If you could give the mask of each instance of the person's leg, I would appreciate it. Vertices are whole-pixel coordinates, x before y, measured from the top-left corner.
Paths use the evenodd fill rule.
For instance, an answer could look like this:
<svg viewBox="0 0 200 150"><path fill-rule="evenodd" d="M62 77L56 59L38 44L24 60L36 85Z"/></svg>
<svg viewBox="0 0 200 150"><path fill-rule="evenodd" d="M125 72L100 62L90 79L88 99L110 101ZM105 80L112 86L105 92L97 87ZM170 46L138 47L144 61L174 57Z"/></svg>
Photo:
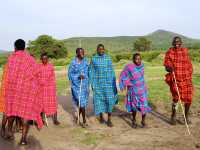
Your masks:
<svg viewBox="0 0 200 150"><path fill-rule="evenodd" d="M132 114L132 126L133 128L137 128L136 120L136 116L137 112L135 111L133 111Z"/></svg>
<svg viewBox="0 0 200 150"><path fill-rule="evenodd" d="M81 109L83 121L84 125L86 122L86 115L85 108L83 106Z"/></svg>
<svg viewBox="0 0 200 150"><path fill-rule="evenodd" d="M109 127L113 127L113 124L111 120L112 113L110 112L108 112L108 117L107 126Z"/></svg>
<svg viewBox="0 0 200 150"><path fill-rule="evenodd" d="M86 112L84 107L81 108L81 109L83 121L83 124L82 125L84 128L88 126L86 119Z"/></svg>
<svg viewBox="0 0 200 150"><path fill-rule="evenodd" d="M100 113L100 122L101 124L105 123L105 121L103 117L103 113Z"/></svg>
<svg viewBox="0 0 200 150"><path fill-rule="evenodd" d="M60 125L60 123L57 118L57 111L53 116L53 121L54 125Z"/></svg>
<svg viewBox="0 0 200 150"><path fill-rule="evenodd" d="M1 133L1 137L5 138L3 137L5 137L5 132L7 120L7 118L4 112L3 116L2 121Z"/></svg>
<svg viewBox="0 0 200 150"><path fill-rule="evenodd" d="M189 103L185 103L185 114L186 120L188 124L191 124L191 122L189 118L189 112L191 104Z"/></svg>
<svg viewBox="0 0 200 150"><path fill-rule="evenodd" d="M176 125L176 113L177 101L176 103L174 99L174 102L172 104L172 110L171 119L171 123L172 125Z"/></svg>
<svg viewBox="0 0 200 150"><path fill-rule="evenodd" d="M15 119L15 117L11 116L6 118L8 119L8 132L6 138L9 139L13 140L14 138L13 128L13 124Z"/></svg>
<svg viewBox="0 0 200 150"><path fill-rule="evenodd" d="M142 122L141 120L142 127L145 127L146 126L145 117L146 119L146 114L142 114Z"/></svg>
<svg viewBox="0 0 200 150"><path fill-rule="evenodd" d="M27 145L27 137L29 129L29 121L24 119L23 119L22 123L23 121L23 126L22 135L20 143L22 145Z"/></svg>
<svg viewBox="0 0 200 150"><path fill-rule="evenodd" d="M44 112L41 112L40 116L41 116L43 124L46 126L47 126L46 118L44 117L46 117ZM52 117L53 119L53 116Z"/></svg>
<svg viewBox="0 0 200 150"><path fill-rule="evenodd" d="M22 128L23 124L22 121L20 117L16 117L15 119L16 123L16 127L14 128L16 128L16 132L20 132L18 131L22 130L23 126Z"/></svg>

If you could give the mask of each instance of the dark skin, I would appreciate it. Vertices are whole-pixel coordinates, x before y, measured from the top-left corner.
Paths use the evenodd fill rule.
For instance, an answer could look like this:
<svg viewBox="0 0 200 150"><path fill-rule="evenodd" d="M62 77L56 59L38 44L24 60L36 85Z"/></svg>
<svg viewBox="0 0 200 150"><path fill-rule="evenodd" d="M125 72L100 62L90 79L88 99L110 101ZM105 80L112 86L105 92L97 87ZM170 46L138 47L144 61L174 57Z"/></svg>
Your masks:
<svg viewBox="0 0 200 150"><path fill-rule="evenodd" d="M106 113L108 114L107 126L109 127L113 127L113 124L111 120L112 114L111 112ZM97 54L101 56L104 55L105 51L104 47L102 46L100 46L97 50ZM100 122L101 124L105 123L105 121L103 117L103 115L104 114L100 113Z"/></svg>
<svg viewBox="0 0 200 150"><path fill-rule="evenodd" d="M54 125L60 125L60 121L59 123L57 116L57 111L52 117L52 118ZM41 58L42 63L45 65L47 65L49 61L48 56L47 55L43 55Z"/></svg>
<svg viewBox="0 0 200 150"><path fill-rule="evenodd" d="M100 47L97 49L97 53L101 56L104 55L105 51L104 47Z"/></svg>
<svg viewBox="0 0 200 150"><path fill-rule="evenodd" d="M82 127L84 127L84 128L88 126L86 120L86 112L85 107L80 107L79 110L79 116L82 115L83 121ZM84 58L84 49L80 49L79 52L78 50L76 56L79 62L81 62ZM85 78L83 74L81 74L79 78L79 80L84 80Z"/></svg>
<svg viewBox="0 0 200 150"><path fill-rule="evenodd" d="M190 125L191 121L189 119L188 114L189 116L190 105L192 104L188 103L185 103L185 115L187 123L189 123ZM171 121L172 125L175 125L176 123L176 111L174 103L172 106L172 110ZM177 50L181 48L182 46L182 42L180 38L176 38L173 44L173 47ZM167 66L165 68L167 72L173 73L171 72L175 71L174 68ZM173 101L177 103L178 101L179 100L175 100Z"/></svg>
<svg viewBox="0 0 200 150"><path fill-rule="evenodd" d="M5 114L3 114L2 122L1 135L2 138L5 138L6 125L8 121L8 120Z"/></svg>
<svg viewBox="0 0 200 150"><path fill-rule="evenodd" d="M135 111L133 111L132 114L132 126L133 128L137 128L136 119L137 112ZM142 62L141 57L140 55L136 55L136 56L133 61L134 64L138 66L140 66ZM141 123L142 127L145 127L146 125L145 121L146 115L147 114L142 114L142 119Z"/></svg>
<svg viewBox="0 0 200 150"><path fill-rule="evenodd" d="M181 39L177 38L176 38L173 44L173 46L176 50L177 49L181 48L182 44L182 43ZM172 67L166 66L165 68L167 72L173 72L174 70L174 68Z"/></svg>
<svg viewBox="0 0 200 150"><path fill-rule="evenodd" d="M84 57L84 49L82 49L78 51L76 55L76 57L77 57L79 62L81 62ZM81 74L79 78L83 80L84 79L84 75Z"/></svg>

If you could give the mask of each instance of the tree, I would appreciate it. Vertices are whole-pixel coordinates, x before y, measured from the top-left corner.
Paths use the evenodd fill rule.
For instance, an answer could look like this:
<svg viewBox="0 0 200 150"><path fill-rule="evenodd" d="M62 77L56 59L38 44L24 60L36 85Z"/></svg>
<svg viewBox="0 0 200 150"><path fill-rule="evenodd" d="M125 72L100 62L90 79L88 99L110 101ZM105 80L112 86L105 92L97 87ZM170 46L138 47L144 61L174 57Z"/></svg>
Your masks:
<svg viewBox="0 0 200 150"><path fill-rule="evenodd" d="M144 37L140 37L142 38L137 39L134 44L134 50L141 51L147 51L151 49L151 46L152 42Z"/></svg>
<svg viewBox="0 0 200 150"><path fill-rule="evenodd" d="M41 54L45 52L47 52L49 57L54 58L63 58L67 56L67 49L63 41L54 39L54 38L48 35L42 35L37 38L37 39L33 41L29 41L27 50L33 55L36 57L40 57Z"/></svg>

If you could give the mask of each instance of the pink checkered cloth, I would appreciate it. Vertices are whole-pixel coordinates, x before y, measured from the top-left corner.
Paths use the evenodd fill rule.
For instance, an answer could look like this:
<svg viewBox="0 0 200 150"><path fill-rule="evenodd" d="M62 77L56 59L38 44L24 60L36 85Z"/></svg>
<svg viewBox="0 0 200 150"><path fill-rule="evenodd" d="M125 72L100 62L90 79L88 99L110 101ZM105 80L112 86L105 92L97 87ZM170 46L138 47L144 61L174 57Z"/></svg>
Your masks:
<svg viewBox="0 0 200 150"><path fill-rule="evenodd" d="M17 51L12 54L8 59L7 82L5 98L6 103L6 107L5 111L7 116L18 116L23 118L24 119L37 121L38 127L39 128L41 128L43 124L42 121L40 114L42 110L42 105L38 97L40 89L39 88L39 79L38 81L39 66L34 59L34 58L24 51Z"/></svg>
<svg viewBox="0 0 200 150"><path fill-rule="evenodd" d="M48 64L44 65L45 64L40 64L40 68L41 72L39 74L39 79L41 87L40 89L41 89L39 98L40 98L42 105L42 111L48 116L50 116L56 113L57 111L57 104L56 87L56 82L55 77L54 68L52 64Z"/></svg>

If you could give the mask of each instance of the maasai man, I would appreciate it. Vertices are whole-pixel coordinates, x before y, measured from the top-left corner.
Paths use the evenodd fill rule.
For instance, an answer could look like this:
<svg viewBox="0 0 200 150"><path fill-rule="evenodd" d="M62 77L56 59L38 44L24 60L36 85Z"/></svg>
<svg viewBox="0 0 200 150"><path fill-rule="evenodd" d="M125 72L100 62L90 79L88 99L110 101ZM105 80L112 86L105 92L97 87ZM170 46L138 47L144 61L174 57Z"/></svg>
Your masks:
<svg viewBox="0 0 200 150"><path fill-rule="evenodd" d="M42 126L42 120L40 116L41 110L42 107L38 98L39 90L39 84L38 80L39 66L36 62L33 57L28 54L25 50L25 41L21 39L17 39L14 44L15 48L15 52L11 54L11 55L8 60L7 77L7 83L5 89L5 100L6 104L5 111L6 115L9 117L8 122L8 137L13 138L12 125L15 118L16 117L21 117L23 120L23 126L22 135L21 139L20 144L25 145L27 144L27 136L29 128L29 120L32 120L37 121L38 127L41 128Z"/></svg>
<svg viewBox="0 0 200 150"><path fill-rule="evenodd" d="M4 113L3 114L2 122L1 133L1 137L3 137L4 139L5 135L5 130L7 122L7 118L4 112L5 112L5 88L6 84L7 70L7 64L6 64L3 69L2 79L0 91L0 112Z"/></svg>
<svg viewBox="0 0 200 150"><path fill-rule="evenodd" d="M82 126L82 127L86 127L87 126L86 119L86 109L88 104L89 90L89 76L88 78L89 73L88 71L89 65L88 61L84 56L84 49L82 48L77 48L76 51L76 56L72 61L69 67L68 72L68 77L71 82L71 91L72 95L73 103L79 109L79 113L78 115L82 114L83 121ZM78 118L76 118L76 120L77 122Z"/></svg>
<svg viewBox="0 0 200 150"><path fill-rule="evenodd" d="M137 127L136 120L136 115L137 111L140 111L142 115L142 122L141 120L142 127L145 127L146 125L145 121L146 113L150 112L151 110L150 105L149 107L148 100L147 89L144 77L144 65L141 61L141 57L139 53L135 53L133 56L133 63L128 64L126 65L121 73L119 80L120 91L121 90L122 91L127 88L127 92L125 100L126 100L126 108L128 112L132 112L132 127L135 128Z"/></svg>
<svg viewBox="0 0 200 150"><path fill-rule="evenodd" d="M105 53L104 45L100 44L97 47L97 54L92 57L90 65L90 72L89 70L90 81L92 88L93 92L93 96L94 110L96 115L100 115L100 123L105 123L102 112L103 113L107 113L108 115L107 125L112 128L113 124L111 121L111 115L113 108L113 107L117 102L117 93L116 80L115 73L113 69L111 57Z"/></svg>
<svg viewBox="0 0 200 150"><path fill-rule="evenodd" d="M169 49L166 53L165 57L164 64L165 67L167 72L169 72L166 76L166 81L170 87L170 90L172 94L173 98L172 109L171 122L173 125L176 124L176 107L178 100L178 95L174 80L173 73L174 72L178 87L178 89L180 93L181 101L185 103L185 114L187 123L191 123L188 117L189 109L192 102L193 85L192 84L192 76L193 70L191 61L189 57L188 50L187 48L183 48L182 45L182 41L180 37L174 37L172 44L173 47Z"/></svg>
<svg viewBox="0 0 200 150"><path fill-rule="evenodd" d="M40 65L39 81L41 86L40 87L40 97L39 97L42 103L42 108L43 113L45 113L47 117L51 116L55 125L59 125L60 123L57 118L57 105L58 105L56 93L56 82L54 69L53 65L48 62L48 57L47 53L43 53L42 55L41 53L41 59L42 63Z"/></svg>

